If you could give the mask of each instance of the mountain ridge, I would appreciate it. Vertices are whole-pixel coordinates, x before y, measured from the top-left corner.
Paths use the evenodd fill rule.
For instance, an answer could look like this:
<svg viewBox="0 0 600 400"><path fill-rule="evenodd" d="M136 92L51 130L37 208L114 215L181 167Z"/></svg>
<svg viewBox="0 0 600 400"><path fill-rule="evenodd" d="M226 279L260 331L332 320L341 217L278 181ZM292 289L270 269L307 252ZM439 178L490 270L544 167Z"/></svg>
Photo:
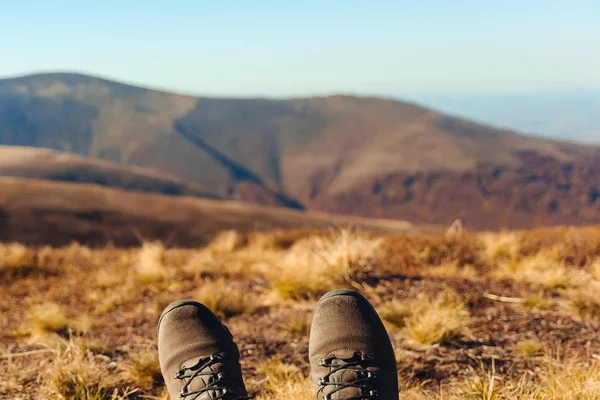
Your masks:
<svg viewBox="0 0 600 400"><path fill-rule="evenodd" d="M527 153L541 159L549 158L562 165L589 163L592 169L600 153L600 148L521 135L511 130L493 128L392 99L339 95L278 100L261 98L234 99L185 96L127 85L84 75L47 74L0 80L0 144L46 147L160 171L197 185L220 197L266 204L325 211L340 210L351 214L396 218L414 215L418 221L445 216L441 223L446 223L457 214L463 214L459 197L466 195L478 211L474 218L466 217L467 222L477 228L520 227L528 200L519 196L533 196L527 191L514 191L508 205L492 202L495 207L512 207L504 222L490 217L493 210L485 211L486 198L476 191L478 180L488 179L489 171L500 169L516 179L527 173ZM583 219L582 223L594 222L600 210L583 203L557 207L536 217L551 224L574 221L565 208L579 207L595 215ZM409 200L400 182L407 179L423 183L427 190L413 191ZM532 182L501 180L507 187L488 196L511 192L513 184L524 188ZM439 181L455 182L438 193ZM554 164L538 164L553 174ZM428 197L449 200L436 205ZM561 190L549 180L551 190ZM472 180L473 184L463 187L461 183ZM582 168L573 169L585 175Z"/></svg>

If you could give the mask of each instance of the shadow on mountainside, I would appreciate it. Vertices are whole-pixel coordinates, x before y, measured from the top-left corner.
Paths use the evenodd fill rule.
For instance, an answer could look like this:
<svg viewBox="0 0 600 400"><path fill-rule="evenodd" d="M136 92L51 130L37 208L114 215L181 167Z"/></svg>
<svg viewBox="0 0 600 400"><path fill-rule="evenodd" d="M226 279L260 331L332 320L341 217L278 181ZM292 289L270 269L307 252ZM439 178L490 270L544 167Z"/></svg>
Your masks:
<svg viewBox="0 0 600 400"><path fill-rule="evenodd" d="M228 183L228 194L231 195L235 192L235 186L240 182L247 182L255 184L272 196L283 206L301 210L305 207L296 200L281 193L275 191L267 186L260 176L242 165L232 160L197 136L193 134L180 123L175 121L174 125L175 131L185 138L195 146L204 151L227 169L230 175L230 179Z"/></svg>

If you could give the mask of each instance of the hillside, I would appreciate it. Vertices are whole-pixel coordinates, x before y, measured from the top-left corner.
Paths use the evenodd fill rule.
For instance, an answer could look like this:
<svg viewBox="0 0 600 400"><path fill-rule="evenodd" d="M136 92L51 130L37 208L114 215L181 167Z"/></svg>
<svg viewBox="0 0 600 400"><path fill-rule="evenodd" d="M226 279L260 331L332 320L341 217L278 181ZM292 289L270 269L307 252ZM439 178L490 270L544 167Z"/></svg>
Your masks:
<svg viewBox="0 0 600 400"><path fill-rule="evenodd" d="M28 178L56 181L90 183L130 190L175 195L189 195L201 197L217 197L195 184L186 182L179 178L144 168L124 165L99 159L84 157L69 153L40 148L13 146L0 146L0 176Z"/></svg>
<svg viewBox="0 0 600 400"><path fill-rule="evenodd" d="M4 177L0 179L0 242L18 242L37 245L65 245L75 241L90 245L136 246L145 241L160 240L171 246L197 246L205 244L221 231L233 229L243 233L277 229L325 229L351 226L368 231L383 233L401 233L429 231L435 228L394 220L379 220L267 207L236 202L194 198L188 196L178 197L131 192L88 184L76 184Z"/></svg>
<svg viewBox="0 0 600 400"><path fill-rule="evenodd" d="M44 74L0 81L0 144L47 147L125 164L149 168L178 177L219 196L258 203L389 218L397 218L448 224L459 216L473 228L499 228L570 223L600 223L600 188L595 172L600 162L599 148L524 136L451 117L411 104L387 99L341 96L281 100L196 98L149 90L76 74Z"/></svg>

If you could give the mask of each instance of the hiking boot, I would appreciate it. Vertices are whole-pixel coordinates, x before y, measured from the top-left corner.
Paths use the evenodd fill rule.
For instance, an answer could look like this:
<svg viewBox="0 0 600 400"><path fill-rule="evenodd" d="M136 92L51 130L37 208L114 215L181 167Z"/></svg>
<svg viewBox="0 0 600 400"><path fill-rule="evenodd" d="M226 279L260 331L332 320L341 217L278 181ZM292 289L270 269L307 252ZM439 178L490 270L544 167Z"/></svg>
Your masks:
<svg viewBox="0 0 600 400"><path fill-rule="evenodd" d="M158 348L161 371L171 399L208 400L222 399L227 400L236 400L249 399L242 379L238 349L229 330L222 323L206 306L192 300L183 300L171 304L163 311L158 324Z"/></svg>
<svg viewBox="0 0 600 400"><path fill-rule="evenodd" d="M398 380L395 356L391 342L382 321L372 306L362 295L355 291L342 289L329 292L320 299L315 309L310 333L309 352L312 379L317 387L317 400L344 399L382 399L389 400L398 399Z"/></svg>

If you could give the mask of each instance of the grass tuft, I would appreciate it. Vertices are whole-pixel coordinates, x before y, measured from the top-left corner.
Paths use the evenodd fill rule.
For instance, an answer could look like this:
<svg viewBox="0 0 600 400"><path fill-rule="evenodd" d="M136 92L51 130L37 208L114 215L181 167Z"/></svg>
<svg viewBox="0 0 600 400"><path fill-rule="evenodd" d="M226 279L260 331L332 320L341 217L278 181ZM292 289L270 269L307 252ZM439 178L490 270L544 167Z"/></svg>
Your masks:
<svg viewBox="0 0 600 400"><path fill-rule="evenodd" d="M225 231L218 233L206 248L213 254L224 253L229 253L233 252L242 248L246 245L248 240L245 236L238 232L234 230Z"/></svg>
<svg viewBox="0 0 600 400"><path fill-rule="evenodd" d="M532 294L523 296L523 301L522 306L528 309L546 310L551 309L555 306L556 302L552 299L546 298L542 295L537 295Z"/></svg>
<svg viewBox="0 0 600 400"><path fill-rule="evenodd" d="M0 269L7 268L15 268L20 266L25 263L27 259L30 252L28 248L24 245L19 243L11 243L7 244L0 245Z"/></svg>
<svg viewBox="0 0 600 400"><path fill-rule="evenodd" d="M428 345L435 344L448 344L460 338L467 333L471 319L464 303L458 299L456 295L450 292L444 292L433 299L422 297L414 302L414 311L412 315L405 319L406 331L408 337L416 343Z"/></svg>
<svg viewBox="0 0 600 400"><path fill-rule="evenodd" d="M315 236L299 240L291 247L282 261L281 266L270 274L271 280L276 291L284 298L297 300L318 297L333 288L359 282L372 270L372 262L381 252L383 243L382 239L371 239L351 230L342 230L330 236Z"/></svg>
<svg viewBox="0 0 600 400"><path fill-rule="evenodd" d="M519 260L501 264L499 269L496 274L498 276L512 279L518 282L522 282L557 289L564 289L578 286L584 283L589 276L584 272L571 267L567 267L563 263L556 261L552 255L542 251L530 256L525 257Z"/></svg>
<svg viewBox="0 0 600 400"><path fill-rule="evenodd" d="M216 280L211 280L207 279L203 280L195 294L195 299L203 304L220 317L226 318L248 313L255 311L257 307L257 302L256 298L246 292L227 283L225 279L221 278Z"/></svg>
<svg viewBox="0 0 600 400"><path fill-rule="evenodd" d="M407 301L399 301L395 299L382 305L379 309L379 314L383 320L392 324L397 327L402 328L406 326L406 320L413 315L414 312L412 303Z"/></svg>
<svg viewBox="0 0 600 400"><path fill-rule="evenodd" d="M546 345L538 339L529 339L517 342L513 347L513 350L518 354L525 357L535 357L544 355L546 351Z"/></svg>
<svg viewBox="0 0 600 400"><path fill-rule="evenodd" d="M600 319L600 281L594 281L596 280L590 282L582 287L569 290L567 293L567 301L566 306L568 310L582 317Z"/></svg>
<svg viewBox="0 0 600 400"><path fill-rule="evenodd" d="M64 334L67 330L69 325L69 321L63 308L59 305L55 303L46 303L32 307L29 314L30 318L30 327L33 334L55 333Z"/></svg>
<svg viewBox="0 0 600 400"><path fill-rule="evenodd" d="M504 232L502 233L487 233L481 234L480 239L483 244L482 256L489 264L494 265L503 262L508 262L519 259L522 248L523 239L521 235L515 232Z"/></svg>
<svg viewBox="0 0 600 400"><path fill-rule="evenodd" d="M308 335L310 328L310 324L309 317L304 312L299 311L295 312L292 312L289 317L287 322L286 329L287 332L293 335L300 336L304 336Z"/></svg>
<svg viewBox="0 0 600 400"><path fill-rule="evenodd" d="M145 242L137 254L137 261L135 265L135 269L137 276L139 282L143 284L149 284L160 280L164 278L166 274L166 270L163 261L164 260L165 248L161 242Z"/></svg>
<svg viewBox="0 0 600 400"><path fill-rule="evenodd" d="M125 388L121 379L113 371L109 357L96 357L90 350L86 350L71 340L64 348L57 351L57 356L53 361L51 367L46 369L40 391L50 398L77 400L119 400L131 398L137 391Z"/></svg>
<svg viewBox="0 0 600 400"><path fill-rule="evenodd" d="M310 380L304 377L298 367L282 362L279 357L274 357L257 366L257 373L264 374L267 384L264 393L257 397L257 400L282 400L286 399L303 400L310 400L314 399L315 393L313 384Z"/></svg>
<svg viewBox="0 0 600 400"><path fill-rule="evenodd" d="M158 387L164 383L159 363L157 352L153 349L149 349L132 355L129 361L125 364L124 369L127 379L130 382L141 388L150 389Z"/></svg>
<svg viewBox="0 0 600 400"><path fill-rule="evenodd" d="M426 267L419 270L422 276L442 278L450 278L454 279L457 278L475 281L480 278L480 273L471 265L460 266L456 262L452 263L445 263L441 265L432 267Z"/></svg>

